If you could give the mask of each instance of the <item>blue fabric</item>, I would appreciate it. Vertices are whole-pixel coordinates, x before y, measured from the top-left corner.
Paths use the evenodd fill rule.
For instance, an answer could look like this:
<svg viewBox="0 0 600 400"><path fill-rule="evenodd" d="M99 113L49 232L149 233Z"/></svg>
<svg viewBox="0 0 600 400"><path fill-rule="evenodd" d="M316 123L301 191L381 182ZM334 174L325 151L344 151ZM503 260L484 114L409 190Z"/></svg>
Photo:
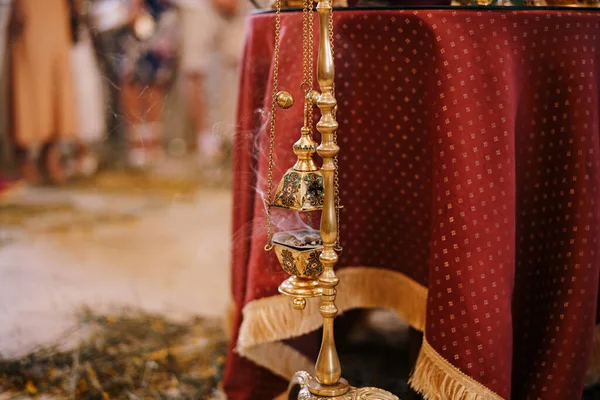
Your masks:
<svg viewBox="0 0 600 400"><path fill-rule="evenodd" d="M165 11L169 8L169 6L166 1L162 0L145 0L145 4L146 8L150 14L154 17L152 18L157 19L159 18L161 13Z"/></svg>
<svg viewBox="0 0 600 400"><path fill-rule="evenodd" d="M157 81L160 72L164 79L165 72L169 72L165 76L171 76L175 67L175 61L169 57L165 57L155 50L148 50L140 53L135 63L134 74L134 79L143 84L149 84ZM157 23L162 17L163 13L171 8L170 2L166 0L144 0L144 6L147 12L150 13ZM156 35L161 35L161 32L157 32Z"/></svg>

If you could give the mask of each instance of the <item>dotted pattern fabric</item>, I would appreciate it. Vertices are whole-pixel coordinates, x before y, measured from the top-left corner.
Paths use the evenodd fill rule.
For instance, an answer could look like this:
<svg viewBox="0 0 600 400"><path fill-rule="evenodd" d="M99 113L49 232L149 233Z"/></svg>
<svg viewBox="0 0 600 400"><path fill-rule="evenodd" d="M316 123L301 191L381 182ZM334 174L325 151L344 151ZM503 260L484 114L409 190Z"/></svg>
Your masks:
<svg viewBox="0 0 600 400"><path fill-rule="evenodd" d="M419 10L342 11L335 14L336 95L338 104L342 213L341 234L344 248L339 267L368 266L397 270L429 288L426 316L426 338L433 348L460 371L507 399L579 399L590 356L596 315L599 269L600 161L598 112L600 15L592 12L532 10ZM274 14L250 16L244 61L235 152L233 290L238 309L251 300L276 294L279 283L286 278L274 255L265 253L265 213L263 199L266 189L269 111L271 94ZM283 13L279 88L291 91L297 102L292 109L278 111L275 184L295 160L290 146L301 134L301 13ZM232 355L226 369L225 386L230 399L263 398L277 394L258 382L265 371ZM276 213L277 230L298 227L301 221L288 213Z"/></svg>

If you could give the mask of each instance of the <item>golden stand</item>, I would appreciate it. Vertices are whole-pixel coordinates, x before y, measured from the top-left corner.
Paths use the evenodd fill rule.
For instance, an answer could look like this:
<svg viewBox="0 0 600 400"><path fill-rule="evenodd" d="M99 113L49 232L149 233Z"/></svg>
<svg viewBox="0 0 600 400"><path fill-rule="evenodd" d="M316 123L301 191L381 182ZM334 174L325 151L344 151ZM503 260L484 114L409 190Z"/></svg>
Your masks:
<svg viewBox="0 0 600 400"><path fill-rule="evenodd" d="M328 397L326 396L320 396L312 394L309 389L308 382L313 379L310 374L304 371L300 371L295 374L290 383L288 390L288 400L319 400ZM344 394L334 398L337 400L399 400L396 396L386 391L372 387L358 388L350 387L348 391Z"/></svg>
<svg viewBox="0 0 600 400"><path fill-rule="evenodd" d="M318 283L321 289L321 301L320 312L323 318L323 334L321 347L315 368L315 377L304 371L297 372L291 382L288 393L288 400L315 400L323 398L335 398L341 400L361 399L398 400L396 396L377 388L353 388L341 376L341 367L334 339L334 319L339 312L335 304L336 290L339 280L333 269L339 259L335 247L338 235L336 208L335 174L337 168L336 157L339 151L336 141L336 132L338 125L336 118L337 103L334 94L334 79L335 75L333 53L331 41L332 28L331 24L332 0L320 0L317 6L320 28L317 74L321 94L317 96L317 104L321 112L321 118L317 124L317 129L321 134L322 141L316 150L324 161L320 170L323 177L324 199L321 218L320 231L323 248L319 258L323 268L318 278Z"/></svg>

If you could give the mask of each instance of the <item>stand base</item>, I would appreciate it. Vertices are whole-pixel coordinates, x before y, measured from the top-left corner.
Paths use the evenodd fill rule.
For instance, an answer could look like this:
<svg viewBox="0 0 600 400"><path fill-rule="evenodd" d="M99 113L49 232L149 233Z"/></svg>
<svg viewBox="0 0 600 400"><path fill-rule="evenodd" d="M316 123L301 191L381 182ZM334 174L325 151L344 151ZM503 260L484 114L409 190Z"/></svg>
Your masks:
<svg viewBox="0 0 600 400"><path fill-rule="evenodd" d="M304 371L299 371L293 377L288 388L288 400L319 400L324 399L347 400L399 400L398 397L384 390L372 387L360 388L349 387L345 381L341 382L340 388L342 387L346 388L338 395L318 395L311 392L316 381L310 374ZM338 386L329 387L318 384L325 389L332 389Z"/></svg>
<svg viewBox="0 0 600 400"><path fill-rule="evenodd" d="M309 378L306 382L309 392L314 395L322 397L333 397L340 396L346 393L350 390L350 385L345 379L341 378L339 380L336 384L332 385L325 385L320 383L315 377L309 376Z"/></svg>

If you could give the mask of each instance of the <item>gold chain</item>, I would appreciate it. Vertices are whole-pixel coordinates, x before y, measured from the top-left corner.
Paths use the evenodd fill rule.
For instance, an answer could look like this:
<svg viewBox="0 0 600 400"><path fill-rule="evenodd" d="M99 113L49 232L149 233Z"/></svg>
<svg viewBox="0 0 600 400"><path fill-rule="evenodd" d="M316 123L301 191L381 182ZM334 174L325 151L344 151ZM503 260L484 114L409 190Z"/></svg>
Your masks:
<svg viewBox="0 0 600 400"><path fill-rule="evenodd" d="M304 127L309 128L312 134L313 122L313 105L308 96L312 91L314 82L313 73L313 27L314 23L313 12L313 0L303 0L303 30L302 34L303 60L303 75L301 86L301 90L305 93L303 114L304 116Z"/></svg>
<svg viewBox="0 0 600 400"><path fill-rule="evenodd" d="M303 81L300 88L304 91L304 127L309 129L311 137L313 130L313 112L314 110L312 97L308 97L312 92L314 85L314 51L313 46L314 28L313 30L314 22L313 12L314 4L314 0L303 0ZM309 225L313 227L313 213L308 211L307 220Z"/></svg>
<svg viewBox="0 0 600 400"><path fill-rule="evenodd" d="M267 194L267 208L266 212L267 216L267 226L266 228L267 242L264 248L266 251L270 251L273 247L272 240L272 218L271 213L273 177L274 156L275 138L275 125L276 119L275 117L277 104L276 101L279 83L278 79L280 39L281 23L281 0L276 0L275 36L273 70L273 85L270 126L269 147L269 162L268 171Z"/></svg>
<svg viewBox="0 0 600 400"><path fill-rule="evenodd" d="M301 85L304 91L304 86L308 84L308 52L309 50L307 45L308 41L308 35L309 31L308 27L309 5L309 0L303 0L302 30L302 50L303 54L302 67L302 80Z"/></svg>
<svg viewBox="0 0 600 400"><path fill-rule="evenodd" d="M314 0L308 0L309 11L308 14L308 56L308 89L305 94L305 96L312 93L314 85L314 44L313 40L314 36L314 28L313 30L314 22L313 12L314 6ZM314 109L311 98L311 102L307 102L308 112L308 121L310 130L312 136L313 126L313 111Z"/></svg>
<svg viewBox="0 0 600 400"><path fill-rule="evenodd" d="M338 156L336 155L333 160L335 168L334 175L334 191L336 198L336 212L337 232L336 241L334 245L335 250L339 252L343 250L340 239L340 198L339 179ZM335 63L334 50L333 21L333 6L332 10L329 16L329 38L332 55ZM335 82L332 87L332 93L335 98ZM337 129L334 135L334 141L337 145Z"/></svg>

